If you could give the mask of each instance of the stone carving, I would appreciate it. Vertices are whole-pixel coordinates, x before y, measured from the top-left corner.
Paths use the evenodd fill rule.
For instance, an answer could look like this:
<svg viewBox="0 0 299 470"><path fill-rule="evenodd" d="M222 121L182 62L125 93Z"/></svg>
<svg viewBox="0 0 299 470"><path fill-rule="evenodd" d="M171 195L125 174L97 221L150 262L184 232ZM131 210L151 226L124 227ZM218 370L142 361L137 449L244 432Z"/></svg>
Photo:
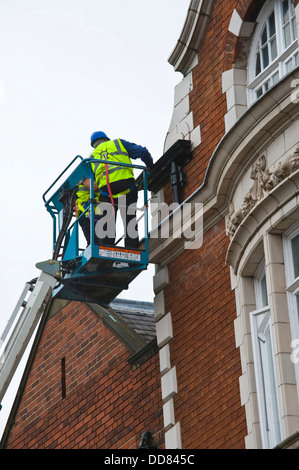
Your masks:
<svg viewBox="0 0 299 470"><path fill-rule="evenodd" d="M233 236L236 230L246 216L256 204L260 200L264 197L278 184L295 171L299 169L299 145L297 145L294 153L281 162L278 162L273 171L270 171L267 167L266 159L264 155L260 156L255 164L253 165L250 177L254 182L249 192L245 196L242 204L239 209L235 210L233 202L229 205L228 232L229 236Z"/></svg>
<svg viewBox="0 0 299 470"><path fill-rule="evenodd" d="M262 187L267 193L273 189L274 187L299 168L299 146L297 146L293 155L288 156L284 161L278 163L272 173L268 170L264 173L263 178Z"/></svg>
<svg viewBox="0 0 299 470"><path fill-rule="evenodd" d="M264 192L262 186L262 182L263 176L266 170L266 159L264 155L260 156L262 157L259 157L257 162L253 165L251 173L250 178L254 180L254 183L250 191L247 196L247 198L250 193L251 200L254 201L254 204L258 201L263 198L264 194Z"/></svg>

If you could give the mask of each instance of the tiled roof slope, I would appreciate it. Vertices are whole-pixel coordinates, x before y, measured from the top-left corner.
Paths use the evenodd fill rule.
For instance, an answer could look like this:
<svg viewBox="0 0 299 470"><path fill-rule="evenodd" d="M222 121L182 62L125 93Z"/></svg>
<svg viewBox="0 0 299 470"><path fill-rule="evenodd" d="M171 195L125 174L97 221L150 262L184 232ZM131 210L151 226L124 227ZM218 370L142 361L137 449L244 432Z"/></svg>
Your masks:
<svg viewBox="0 0 299 470"><path fill-rule="evenodd" d="M136 301L118 298L113 301L109 306L118 313L123 319L135 332L137 334L144 339L145 342L148 343L156 337L156 330L154 316L154 310L153 303L149 302Z"/></svg>

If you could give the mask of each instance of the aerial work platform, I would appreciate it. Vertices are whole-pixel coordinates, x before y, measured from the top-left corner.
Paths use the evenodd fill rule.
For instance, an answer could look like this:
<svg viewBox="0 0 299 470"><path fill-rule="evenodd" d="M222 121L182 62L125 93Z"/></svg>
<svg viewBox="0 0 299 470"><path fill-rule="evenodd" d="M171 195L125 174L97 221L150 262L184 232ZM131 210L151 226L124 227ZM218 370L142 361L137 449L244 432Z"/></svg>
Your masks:
<svg viewBox="0 0 299 470"><path fill-rule="evenodd" d="M123 290L128 289L129 285L136 277L141 272L147 268L149 260L148 251L148 208L147 169L142 166L117 163L118 166L128 166L140 170L139 178L140 186L139 190L144 194L141 209L142 215L137 221L143 225L143 250L131 250L121 245L123 237L118 240L114 246L95 245L94 216L94 207L97 203L94 193L94 175L91 167L91 163L100 161L91 158L83 160L82 156L77 156L58 177L43 195L46 208L51 215L53 222L53 256L51 260L37 263L36 267L56 277L58 282L53 291L53 297L89 302L93 302L107 305L117 297ZM90 244L86 247L80 247L80 232L79 219L74 216L74 203L79 184L85 178L90 178L90 204L88 209L90 226ZM104 163L115 165L114 161L104 160ZM71 167L80 161L75 169L70 172ZM54 190L51 196L48 195ZM79 216L84 217L85 213Z"/></svg>
<svg viewBox="0 0 299 470"><path fill-rule="evenodd" d="M53 290L53 297L88 302L98 303L106 306L111 302L124 290L128 289L129 285L138 275L142 271L148 266L144 259L146 255L145 252L128 250L120 248L116 250L112 248L104 247L99 246L97 254L93 255L89 251L82 253L82 256L74 260L73 268L68 272L64 272L64 266L69 266L69 263L56 261L50 260L36 264L36 267L47 273L54 275L57 279L57 285ZM136 262L129 259L132 255L138 258ZM121 263L117 268L114 263ZM127 266L121 267L122 262Z"/></svg>
<svg viewBox="0 0 299 470"><path fill-rule="evenodd" d="M97 202L94 195L94 176L90 164L99 160L87 159L77 156L58 177L44 194L43 198L47 209L51 215L53 223L53 254L52 258L36 264L37 268L41 270L40 276L27 283L11 317L0 339L0 402L4 396L31 338L36 335L37 341L47 319L48 311L53 298L58 298L99 304L106 307L124 290L128 289L129 285L143 270L147 269L149 260L148 251L148 208L147 169L141 166L117 163L118 166L130 166L141 171L138 180L140 187L140 195L143 191L142 214L139 221L143 222L143 229L142 250L131 250L121 245L123 237L113 246L100 246L95 244L94 217L94 207ZM88 246L82 247L80 239L84 238L79 224L80 218L76 218L74 209L78 187L83 178L91 178L89 206L86 210L89 214L91 242ZM76 164L75 170L71 168ZM115 161L109 164L115 165ZM109 161L104 160L108 165ZM85 216L84 212L80 217ZM84 239L83 244L87 245Z"/></svg>

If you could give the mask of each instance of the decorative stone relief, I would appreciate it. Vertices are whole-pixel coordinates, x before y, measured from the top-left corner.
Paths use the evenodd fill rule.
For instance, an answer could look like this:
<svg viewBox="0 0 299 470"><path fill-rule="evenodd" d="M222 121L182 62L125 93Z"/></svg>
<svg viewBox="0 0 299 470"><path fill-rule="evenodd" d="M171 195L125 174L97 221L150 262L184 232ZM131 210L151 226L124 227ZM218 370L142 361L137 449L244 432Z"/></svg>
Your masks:
<svg viewBox="0 0 299 470"><path fill-rule="evenodd" d="M229 205L229 217L227 226L229 235L233 236L238 227L257 202L267 195L273 188L295 171L299 169L299 144L297 144L294 154L287 157L282 161L277 163L273 171L270 171L267 167L266 159L264 155L260 156L255 164L253 165L250 177L254 182L249 192L245 195L241 207L235 210L233 202Z"/></svg>

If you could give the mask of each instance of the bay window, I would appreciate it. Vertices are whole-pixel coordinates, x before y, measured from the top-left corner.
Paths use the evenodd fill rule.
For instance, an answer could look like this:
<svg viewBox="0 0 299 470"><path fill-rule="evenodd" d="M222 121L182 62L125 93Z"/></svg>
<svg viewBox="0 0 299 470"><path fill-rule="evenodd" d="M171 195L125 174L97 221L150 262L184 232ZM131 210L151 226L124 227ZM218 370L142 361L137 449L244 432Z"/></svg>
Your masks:
<svg viewBox="0 0 299 470"><path fill-rule="evenodd" d="M296 28L296 21L295 12L292 0L272 0L267 2L262 9L257 19L257 24L252 43L248 64L248 99L250 105L263 95L281 79L298 65L298 46Z"/></svg>

